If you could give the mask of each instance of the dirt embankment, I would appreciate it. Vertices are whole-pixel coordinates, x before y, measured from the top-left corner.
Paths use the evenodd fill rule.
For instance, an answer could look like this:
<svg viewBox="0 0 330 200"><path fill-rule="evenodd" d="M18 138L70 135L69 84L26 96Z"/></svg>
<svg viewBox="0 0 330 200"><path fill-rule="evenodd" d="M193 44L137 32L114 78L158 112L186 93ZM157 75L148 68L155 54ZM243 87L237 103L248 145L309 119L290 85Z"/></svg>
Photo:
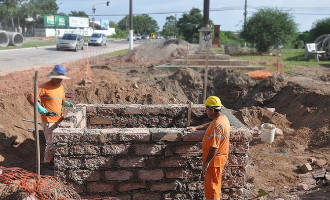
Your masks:
<svg viewBox="0 0 330 200"><path fill-rule="evenodd" d="M257 130L262 123L272 123L283 130L283 136L277 136L273 145L262 144L256 136L251 143L249 166L247 172L249 182L248 189L255 198L259 189L269 190L269 199L277 197L287 198L296 197L308 199L330 196L329 186L317 185L310 190L301 192L293 190L303 180L297 167L312 158L326 160L324 168L330 171L329 123L330 93L325 90L315 90L316 85L323 88L329 80L323 77L329 77L330 69L319 66L317 70L323 69L322 77L315 73L313 79L320 81L312 87L303 86L311 77L302 78L302 73L298 81L290 82L281 82L271 78L260 80L254 80L243 74L233 71L214 70L209 72L208 95L218 95L226 107L233 110L234 115L252 129ZM202 103L204 74L188 68L183 68L174 73L156 68L154 66L184 55L185 44L172 42L167 44L149 44L136 49L127 55L114 58L97 59L99 63L92 65L93 81L85 85L66 85L66 91L75 91L77 96L73 99L73 103L138 104L154 104L185 103L189 100L195 103ZM26 130L34 125L21 119L33 119L33 112L22 93L8 96L0 96L0 162L1 166L12 167L20 167L30 170L34 170L34 143L32 133ZM318 193L317 188L321 188L322 193ZM275 108L274 112L266 108Z"/></svg>

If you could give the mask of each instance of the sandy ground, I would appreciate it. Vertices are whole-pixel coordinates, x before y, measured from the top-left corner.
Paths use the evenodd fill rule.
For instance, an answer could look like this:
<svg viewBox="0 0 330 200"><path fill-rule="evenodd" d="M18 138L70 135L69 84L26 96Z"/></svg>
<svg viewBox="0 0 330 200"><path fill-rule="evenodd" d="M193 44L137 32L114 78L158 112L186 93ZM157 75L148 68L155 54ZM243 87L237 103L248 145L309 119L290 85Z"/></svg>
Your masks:
<svg viewBox="0 0 330 200"><path fill-rule="evenodd" d="M226 107L232 110L235 116L254 132L254 137L250 143L249 164L247 168L247 178L246 195L251 199L258 199L258 191L265 190L268 194L266 199L329 199L330 193L329 182L314 178L311 174L302 173L300 169L301 164L310 163L315 170L323 168L330 172L330 134L329 130L330 110L330 68L322 66L296 67L293 73L285 77L284 81L277 81L273 78L261 80L254 80L243 74L233 71L210 71L209 76L208 95L219 95ZM168 71L155 68L156 65L164 63L184 55L187 45L184 41L172 43L141 46L128 54L120 57L98 59L92 66L92 82L87 84L69 84L65 86L67 91L72 91L76 92L76 98L71 101L75 103L136 104L152 104L185 103L189 100L195 103L201 103L203 87L203 74L189 68L183 68L177 71ZM21 119L33 119L33 112L25 98L25 92L19 93L0 96L0 165L7 167L20 167L31 171L35 171L34 141L32 133L27 128L33 128L33 124ZM260 141L260 127L262 123L274 123L284 134L276 136L274 143L267 144ZM299 190L299 183L308 183L308 190ZM20 77L22 72L10 75ZM41 137L42 149L44 145L43 137Z"/></svg>

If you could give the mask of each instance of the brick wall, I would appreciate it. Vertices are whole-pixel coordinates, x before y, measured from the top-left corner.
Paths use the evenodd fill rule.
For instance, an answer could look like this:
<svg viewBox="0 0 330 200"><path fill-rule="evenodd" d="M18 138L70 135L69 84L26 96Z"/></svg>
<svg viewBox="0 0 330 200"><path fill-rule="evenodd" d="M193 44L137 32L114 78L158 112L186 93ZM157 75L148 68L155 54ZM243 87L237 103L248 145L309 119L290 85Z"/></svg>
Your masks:
<svg viewBox="0 0 330 200"><path fill-rule="evenodd" d="M74 113L69 113L61 126L54 131L54 141L57 147L55 159L55 175L63 181L74 186L77 192L83 196L94 197L111 196L126 200L150 200L191 199L203 199L203 182L201 170L201 142L204 132L200 131L192 133L188 132L183 128L178 128L172 125L186 127L188 110L186 105L134 105L80 105ZM247 129L232 127L230 141L230 154L228 162L223 173L223 199L237 199L242 198L245 184L245 167L248 159L247 155L249 147L249 133ZM206 119L202 105L195 105L192 109L192 123L197 123ZM180 115L185 118L180 121L176 121ZM126 126L130 127L137 124L136 128L122 128ZM134 120L124 121L127 116ZM156 122L156 127L150 122ZM165 125L166 128L157 128ZM123 122L124 126L119 123Z"/></svg>

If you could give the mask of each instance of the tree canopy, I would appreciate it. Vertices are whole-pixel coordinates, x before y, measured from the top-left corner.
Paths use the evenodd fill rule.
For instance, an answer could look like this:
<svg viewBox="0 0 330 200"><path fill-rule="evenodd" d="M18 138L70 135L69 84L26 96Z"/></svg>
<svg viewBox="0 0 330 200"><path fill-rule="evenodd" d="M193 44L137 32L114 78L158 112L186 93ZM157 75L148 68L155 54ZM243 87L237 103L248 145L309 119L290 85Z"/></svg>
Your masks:
<svg viewBox="0 0 330 200"><path fill-rule="evenodd" d="M142 14L142 15L133 16L133 23L134 31L135 33L144 34L151 34L149 33L155 32L159 29L157 21L153 19L153 18L146 14ZM128 22L129 18L130 17L126 16L118 22L118 28L124 31L128 30L129 23Z"/></svg>
<svg viewBox="0 0 330 200"><path fill-rule="evenodd" d="M69 16L75 16L84 17L88 17L88 15L83 11L71 11L69 14Z"/></svg>
<svg viewBox="0 0 330 200"><path fill-rule="evenodd" d="M330 34L330 18L323 18L325 19L318 20L315 22L314 22L312 27L310 31L310 36L312 41L313 41L318 37L321 35L326 34Z"/></svg>
<svg viewBox="0 0 330 200"><path fill-rule="evenodd" d="M257 46L256 47L259 52L265 52L269 50L273 46L279 46L289 42L295 39L297 31L297 25L294 21L292 16L288 13L281 11L277 9L272 9L260 9L249 18L247 19L246 26L241 33L241 37L248 42L253 43Z"/></svg>
<svg viewBox="0 0 330 200"><path fill-rule="evenodd" d="M181 18L178 19L177 26L179 34L186 40L189 42L195 42L199 40L199 34L198 30L202 27L203 21L203 17L201 13L201 10L197 8L192 8L189 13L184 13Z"/></svg>
<svg viewBox="0 0 330 200"><path fill-rule="evenodd" d="M171 16L166 17L166 21L163 27L162 34L164 36L176 36L176 17L171 15Z"/></svg>

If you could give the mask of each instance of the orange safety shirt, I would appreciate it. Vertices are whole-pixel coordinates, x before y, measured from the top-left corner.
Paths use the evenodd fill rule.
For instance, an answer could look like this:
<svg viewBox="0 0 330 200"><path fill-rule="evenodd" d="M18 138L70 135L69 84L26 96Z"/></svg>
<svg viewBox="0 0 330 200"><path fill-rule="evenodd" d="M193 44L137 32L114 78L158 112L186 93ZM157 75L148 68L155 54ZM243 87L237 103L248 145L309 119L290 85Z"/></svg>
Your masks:
<svg viewBox="0 0 330 200"><path fill-rule="evenodd" d="M202 142L202 159L203 163L205 162L211 147L217 148L218 150L215 156L211 161L209 165L211 167L224 167L222 166L221 165L221 160L220 155L224 155L228 158L229 147L230 125L228 118L224 115L220 115L220 116L214 119L213 120L209 125L204 135Z"/></svg>
<svg viewBox="0 0 330 200"><path fill-rule="evenodd" d="M42 113L41 118L43 122L56 122L60 120L63 116L62 111L62 106L63 102L65 99L65 94L63 85L55 86L49 81L39 86L38 97L41 101L41 105L46 108L49 112L54 112L58 113L58 116L53 117L44 115Z"/></svg>

